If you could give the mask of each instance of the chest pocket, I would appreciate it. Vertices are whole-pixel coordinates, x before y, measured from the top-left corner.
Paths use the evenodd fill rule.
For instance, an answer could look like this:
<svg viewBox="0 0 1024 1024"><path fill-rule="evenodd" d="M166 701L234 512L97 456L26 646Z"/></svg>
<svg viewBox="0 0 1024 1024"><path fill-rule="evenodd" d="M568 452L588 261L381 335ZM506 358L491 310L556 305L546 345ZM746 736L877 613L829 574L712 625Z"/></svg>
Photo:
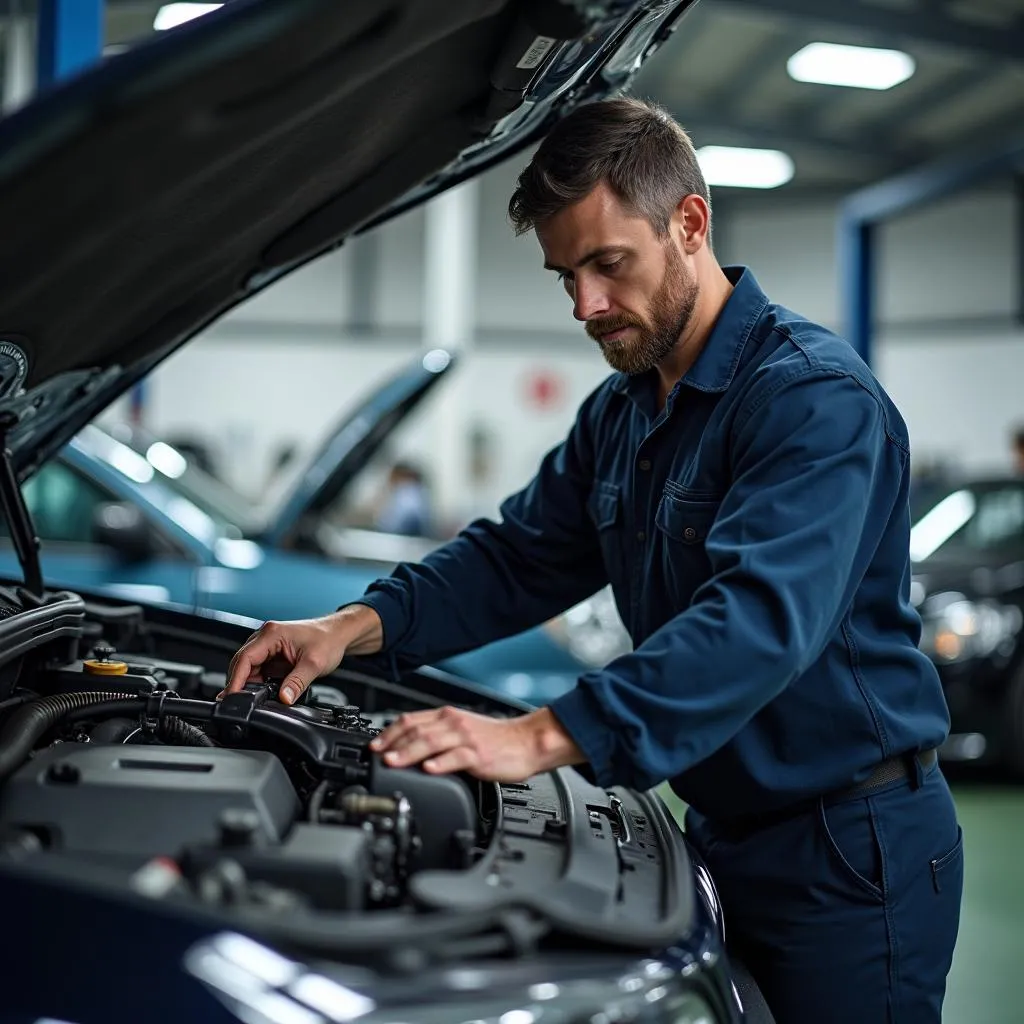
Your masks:
<svg viewBox="0 0 1024 1024"><path fill-rule="evenodd" d="M716 500L697 500L685 497L667 488L661 497L654 520L662 542L663 570L668 587L679 611L688 606L697 587L711 577L712 567L705 548L705 543L721 504Z"/></svg>

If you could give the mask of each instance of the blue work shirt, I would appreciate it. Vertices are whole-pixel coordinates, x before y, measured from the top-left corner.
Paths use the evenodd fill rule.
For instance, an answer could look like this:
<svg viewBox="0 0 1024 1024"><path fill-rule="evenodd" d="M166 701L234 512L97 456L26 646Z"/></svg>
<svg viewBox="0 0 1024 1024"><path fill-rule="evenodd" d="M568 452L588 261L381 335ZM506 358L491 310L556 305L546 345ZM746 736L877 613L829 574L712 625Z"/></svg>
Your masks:
<svg viewBox="0 0 1024 1024"><path fill-rule="evenodd" d="M948 711L935 667L918 648L921 622L910 601L909 436L900 413L853 349L837 335L768 300L748 269L726 268L733 290L697 361L658 408L656 373L611 376L586 399L566 440L545 457L533 482L503 503L500 522L478 521L420 563L403 565L370 587L364 599L382 618L386 652L402 667L451 656L543 622L609 584L635 649L582 677L576 687L549 707L586 756L598 783L647 788L669 778L677 794L703 814L719 820L774 810L863 779L886 756L937 747L949 732Z"/></svg>

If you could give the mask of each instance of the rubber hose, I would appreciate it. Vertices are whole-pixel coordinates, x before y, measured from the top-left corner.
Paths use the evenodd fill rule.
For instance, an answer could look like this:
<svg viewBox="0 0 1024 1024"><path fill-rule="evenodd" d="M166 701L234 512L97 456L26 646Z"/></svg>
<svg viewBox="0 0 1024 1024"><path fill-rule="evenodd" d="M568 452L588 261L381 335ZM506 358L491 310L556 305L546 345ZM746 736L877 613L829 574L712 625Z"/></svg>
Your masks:
<svg viewBox="0 0 1024 1024"><path fill-rule="evenodd" d="M159 730L160 739L172 745L214 747L215 743L203 730L177 717L167 717L162 720Z"/></svg>
<svg viewBox="0 0 1024 1024"><path fill-rule="evenodd" d="M90 740L93 744L113 745L123 744L125 740L138 726L137 720L126 718L111 718L100 722L89 732Z"/></svg>
<svg viewBox="0 0 1024 1024"><path fill-rule="evenodd" d="M20 708L10 716L0 733L0 782L5 781L21 766L41 737L67 714L71 711L109 702L123 703L123 694L99 692L82 692L50 696L30 703Z"/></svg>

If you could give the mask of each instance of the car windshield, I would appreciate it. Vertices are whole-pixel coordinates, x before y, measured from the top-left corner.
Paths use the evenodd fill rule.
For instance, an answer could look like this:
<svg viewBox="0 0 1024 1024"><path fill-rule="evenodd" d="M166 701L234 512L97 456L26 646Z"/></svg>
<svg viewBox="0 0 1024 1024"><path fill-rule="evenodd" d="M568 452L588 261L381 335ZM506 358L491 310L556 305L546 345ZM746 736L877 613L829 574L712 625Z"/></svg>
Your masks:
<svg viewBox="0 0 1024 1024"><path fill-rule="evenodd" d="M247 536L257 532L262 521L251 503L185 458L185 467L179 476L165 476L165 485L189 500L222 526L224 532Z"/></svg>
<svg viewBox="0 0 1024 1024"><path fill-rule="evenodd" d="M922 561L933 556L958 558L978 554L994 554L1024 557L1024 480L1001 480L966 484L948 490L940 497L927 503L926 508L916 516L911 532L911 556L914 561Z"/></svg>
<svg viewBox="0 0 1024 1024"><path fill-rule="evenodd" d="M260 522L257 510L243 497L196 465L177 449L136 429L120 426L105 431L91 424L80 434L80 441L87 444L91 453L142 485L156 479L164 489L185 500L212 521L219 536L243 537L254 533Z"/></svg>

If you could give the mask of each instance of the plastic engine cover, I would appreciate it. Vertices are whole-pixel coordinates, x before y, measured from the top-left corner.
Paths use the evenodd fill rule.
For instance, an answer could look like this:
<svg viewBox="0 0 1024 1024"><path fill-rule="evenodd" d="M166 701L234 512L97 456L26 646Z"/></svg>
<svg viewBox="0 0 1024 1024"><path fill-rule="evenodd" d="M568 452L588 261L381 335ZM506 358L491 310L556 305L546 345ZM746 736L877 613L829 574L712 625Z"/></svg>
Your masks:
<svg viewBox="0 0 1024 1024"><path fill-rule="evenodd" d="M299 799L281 762L271 753L214 748L63 744L41 752L15 774L0 791L0 827L25 827L40 833L54 848L133 862L161 855L174 856L185 844L216 843L220 836L220 816L226 811L254 811L259 823L253 842L277 844L288 831L299 810Z"/></svg>

